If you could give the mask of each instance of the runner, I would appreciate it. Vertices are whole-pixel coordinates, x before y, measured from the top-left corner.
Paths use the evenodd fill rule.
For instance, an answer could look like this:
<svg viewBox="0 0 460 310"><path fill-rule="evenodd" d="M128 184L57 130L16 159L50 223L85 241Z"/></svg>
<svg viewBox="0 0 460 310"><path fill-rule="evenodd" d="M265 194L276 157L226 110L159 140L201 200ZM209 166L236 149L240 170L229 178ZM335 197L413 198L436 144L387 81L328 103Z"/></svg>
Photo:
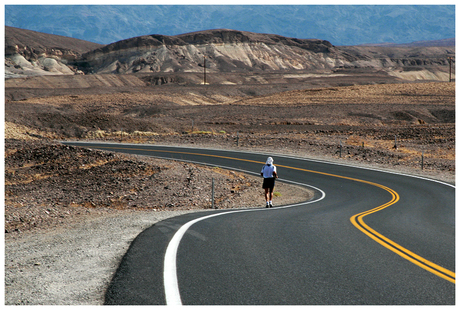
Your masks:
<svg viewBox="0 0 460 310"><path fill-rule="evenodd" d="M273 202L272 204L273 196L273 192L275 184L275 179L278 178L276 166L273 165L273 159L272 157L268 157L266 163L262 168L261 175L264 178L262 187L265 190L266 208L270 208L273 207Z"/></svg>

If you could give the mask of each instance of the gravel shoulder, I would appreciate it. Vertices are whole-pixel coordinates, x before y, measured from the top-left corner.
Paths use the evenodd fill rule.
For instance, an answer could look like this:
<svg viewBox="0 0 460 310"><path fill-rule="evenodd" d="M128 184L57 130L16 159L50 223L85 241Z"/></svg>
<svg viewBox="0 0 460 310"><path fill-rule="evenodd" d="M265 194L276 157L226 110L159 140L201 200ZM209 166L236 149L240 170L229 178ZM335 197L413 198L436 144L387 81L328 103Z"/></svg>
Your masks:
<svg viewBox="0 0 460 310"><path fill-rule="evenodd" d="M19 237L7 239L5 243L5 305L103 305L105 290L118 266L131 241L142 231L159 221L188 212L198 211L166 211L158 212L138 211L132 212L126 211L117 214L93 217L66 227L61 227L38 233L24 233Z"/></svg>

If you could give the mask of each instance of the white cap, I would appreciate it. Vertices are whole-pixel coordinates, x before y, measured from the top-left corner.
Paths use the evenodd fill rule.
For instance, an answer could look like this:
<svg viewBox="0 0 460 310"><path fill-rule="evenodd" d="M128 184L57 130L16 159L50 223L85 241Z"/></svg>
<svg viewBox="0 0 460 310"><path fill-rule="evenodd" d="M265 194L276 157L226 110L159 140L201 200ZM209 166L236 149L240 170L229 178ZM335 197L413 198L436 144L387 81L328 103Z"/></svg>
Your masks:
<svg viewBox="0 0 460 310"><path fill-rule="evenodd" d="M267 165L271 165L273 162L273 158L272 157L268 157L266 163Z"/></svg>

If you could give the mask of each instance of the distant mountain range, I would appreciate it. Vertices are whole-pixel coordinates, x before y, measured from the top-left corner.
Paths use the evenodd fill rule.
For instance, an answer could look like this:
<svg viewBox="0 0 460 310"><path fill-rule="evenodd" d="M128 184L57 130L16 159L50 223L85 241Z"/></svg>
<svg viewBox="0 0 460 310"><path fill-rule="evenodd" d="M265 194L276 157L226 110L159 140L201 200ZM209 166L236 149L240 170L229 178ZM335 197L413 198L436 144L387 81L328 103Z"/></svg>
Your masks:
<svg viewBox="0 0 460 310"><path fill-rule="evenodd" d="M171 36L190 32L222 28L259 33L275 34L293 38L326 40L337 46L367 44L396 43L410 43L415 41L440 40L455 37L455 5L399 5L288 5L284 6L276 5L157 5L148 6L140 5L119 6L115 5L106 6L70 5L5 5L5 25L47 33L76 38L96 43L107 44L121 40L145 35L158 34Z"/></svg>
<svg viewBox="0 0 460 310"><path fill-rule="evenodd" d="M42 33L5 26L5 77L14 77L44 75L67 75L96 73L103 74L122 74L139 73L143 74L162 73L181 73L202 72L205 65L208 72L227 72L231 73L260 72L302 72L326 74L346 70L364 70L376 72L386 72L400 76L406 71L412 76L415 71L424 71L430 74L430 79L445 79L449 63L447 57L455 54L455 46L403 47L397 45L387 46L334 46L327 40L290 38L274 34L264 34L227 29L217 29L188 33L174 36L150 35L136 37L104 45L67 37Z"/></svg>
<svg viewBox="0 0 460 310"><path fill-rule="evenodd" d="M364 44L360 46L371 46L392 47L438 47L455 46L455 38L447 38L449 39L436 40L432 40L414 41L416 42L398 44L394 43L369 44Z"/></svg>

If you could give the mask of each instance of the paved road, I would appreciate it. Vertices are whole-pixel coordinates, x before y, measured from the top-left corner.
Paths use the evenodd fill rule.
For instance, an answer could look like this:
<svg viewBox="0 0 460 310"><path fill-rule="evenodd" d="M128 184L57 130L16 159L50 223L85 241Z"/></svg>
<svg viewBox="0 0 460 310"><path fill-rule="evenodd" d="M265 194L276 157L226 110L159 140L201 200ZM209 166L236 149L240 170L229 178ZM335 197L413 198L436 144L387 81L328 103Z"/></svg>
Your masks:
<svg viewBox="0 0 460 310"><path fill-rule="evenodd" d="M106 304L248 305L410 305L455 304L455 188L449 185L424 179L322 162L269 154L274 157L281 179L314 186L316 192L314 200L303 204L267 209L198 212L177 217L160 222L143 232L135 239L120 265L106 294ZM258 173L268 154L137 145L97 144L82 144L87 147L199 162Z"/></svg>

